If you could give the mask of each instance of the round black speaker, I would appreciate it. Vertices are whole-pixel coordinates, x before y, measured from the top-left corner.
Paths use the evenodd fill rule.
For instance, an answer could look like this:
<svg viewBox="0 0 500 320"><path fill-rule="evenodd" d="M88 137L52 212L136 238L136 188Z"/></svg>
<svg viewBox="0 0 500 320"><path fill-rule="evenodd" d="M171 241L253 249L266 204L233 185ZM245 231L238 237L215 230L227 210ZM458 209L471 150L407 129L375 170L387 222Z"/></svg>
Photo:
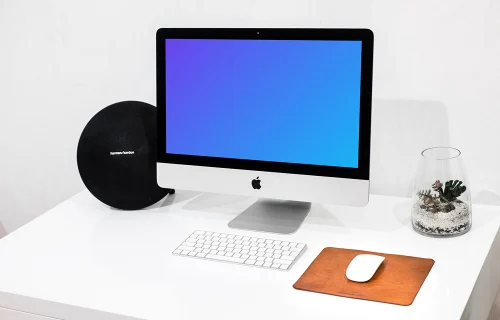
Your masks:
<svg viewBox="0 0 500 320"><path fill-rule="evenodd" d="M116 103L105 108L96 114L88 123L82 133L78 144L77 155L78 169L84 184L93 195L102 202L112 207L127 210L136 210L154 204L169 193L173 193L173 189L163 189L158 186L156 176L156 131L157 123L155 107L146 103L135 101L126 101Z"/></svg>

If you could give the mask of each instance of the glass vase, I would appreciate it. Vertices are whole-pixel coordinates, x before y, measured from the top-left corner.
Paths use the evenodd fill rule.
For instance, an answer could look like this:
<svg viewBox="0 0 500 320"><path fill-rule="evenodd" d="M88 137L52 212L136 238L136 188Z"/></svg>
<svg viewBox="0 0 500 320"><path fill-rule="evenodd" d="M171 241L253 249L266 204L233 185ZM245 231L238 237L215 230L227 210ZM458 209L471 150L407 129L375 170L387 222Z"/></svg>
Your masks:
<svg viewBox="0 0 500 320"><path fill-rule="evenodd" d="M461 235L470 230L472 222L471 217L471 204L470 189L463 166L461 153L458 149L447 147L434 147L422 151L417 173L414 182L412 201L412 224L415 231L423 235L439 237L447 237Z"/></svg>

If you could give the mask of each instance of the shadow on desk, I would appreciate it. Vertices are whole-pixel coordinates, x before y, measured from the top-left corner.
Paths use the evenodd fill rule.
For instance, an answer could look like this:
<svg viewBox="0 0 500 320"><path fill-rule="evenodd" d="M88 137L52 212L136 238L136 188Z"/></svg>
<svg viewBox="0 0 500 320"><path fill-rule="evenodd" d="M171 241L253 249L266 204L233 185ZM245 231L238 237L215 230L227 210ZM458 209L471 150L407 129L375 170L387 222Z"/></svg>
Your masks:
<svg viewBox="0 0 500 320"><path fill-rule="evenodd" d="M407 227L411 228L410 221L411 220L410 207L411 199L403 199L395 205L385 209L391 211L393 215L384 215L385 219L381 219L379 215L374 214L372 209L365 207L358 207L336 206L321 204L314 204L312 209L306 220L307 223L337 228L335 232L347 233L354 229L358 229L385 232L391 232L399 229L403 227Z"/></svg>
<svg viewBox="0 0 500 320"><path fill-rule="evenodd" d="M344 232L348 233L350 229L363 229L376 231L389 232L397 230L404 226L411 228L410 221L410 199L403 198L398 203L391 208L385 208L383 204L379 204L375 201L375 206L380 206L380 210L390 210L393 218L382 221L379 216L373 214L373 208L365 207L357 207L339 206L314 203L305 221L306 224L313 224L327 228L334 227L338 228L338 232ZM258 198L239 196L208 193L204 193L188 201L181 209L186 210L200 212L208 212L228 215L228 222L237 215L253 204Z"/></svg>
<svg viewBox="0 0 500 320"><path fill-rule="evenodd" d="M183 206L183 210L218 213L236 216L255 202L258 198L242 196L208 193L203 193L187 203Z"/></svg>
<svg viewBox="0 0 500 320"><path fill-rule="evenodd" d="M7 236L7 233L2 223L0 221L0 239L4 237L6 234Z"/></svg>
<svg viewBox="0 0 500 320"><path fill-rule="evenodd" d="M155 208L166 207L175 204L184 202L195 198L201 195L203 193L201 192L192 191L184 190L175 190L177 191L173 194L168 195L164 198L154 205L151 207Z"/></svg>
<svg viewBox="0 0 500 320"><path fill-rule="evenodd" d="M146 211L159 208L166 207L192 199L193 199L202 194L202 192L190 191L184 190L180 190L182 191L177 191L173 194L169 194L156 203L141 210ZM123 210L117 208L109 207L112 210L121 211Z"/></svg>

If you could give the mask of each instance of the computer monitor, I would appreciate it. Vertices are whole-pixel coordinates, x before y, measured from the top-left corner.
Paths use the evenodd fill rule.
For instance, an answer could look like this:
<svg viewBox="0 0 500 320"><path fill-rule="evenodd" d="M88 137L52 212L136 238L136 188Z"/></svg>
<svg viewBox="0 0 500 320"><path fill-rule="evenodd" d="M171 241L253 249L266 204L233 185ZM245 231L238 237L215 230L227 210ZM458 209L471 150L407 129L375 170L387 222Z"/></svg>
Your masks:
<svg viewBox="0 0 500 320"><path fill-rule="evenodd" d="M157 75L158 139L157 180L161 187L250 196L262 198L229 223L231 227L281 233L293 233L299 227L309 210L311 202L361 206L368 202L373 48L373 33L366 29L188 29L166 28L157 31Z"/></svg>

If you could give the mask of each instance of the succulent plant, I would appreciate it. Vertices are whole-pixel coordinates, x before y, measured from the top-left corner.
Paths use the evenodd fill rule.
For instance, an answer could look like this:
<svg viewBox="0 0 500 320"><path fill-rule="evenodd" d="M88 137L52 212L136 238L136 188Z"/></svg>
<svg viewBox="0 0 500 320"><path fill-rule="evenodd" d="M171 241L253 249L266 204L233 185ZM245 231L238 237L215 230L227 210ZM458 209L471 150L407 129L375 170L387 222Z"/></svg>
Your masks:
<svg viewBox="0 0 500 320"><path fill-rule="evenodd" d="M461 184L464 182L457 180L450 180L445 183L443 188L443 184L437 179L432 186L432 190L436 191L439 195L432 195L430 189L426 190L422 190L417 193L417 195L423 203L419 206L427 211L435 213L440 212L449 212L455 210L455 206L450 202L462 202L457 199L467 188Z"/></svg>
<svg viewBox="0 0 500 320"><path fill-rule="evenodd" d="M444 185L444 191L443 189L443 185L438 179L432 186L433 190L437 191L439 194L440 200L444 202L456 201L461 194L466 191L466 186L461 184L464 182L457 180L451 180L447 181Z"/></svg>
<svg viewBox="0 0 500 320"><path fill-rule="evenodd" d="M430 197L431 190L422 190L418 192L417 195L420 199L425 198L423 197L428 197L428 196Z"/></svg>

